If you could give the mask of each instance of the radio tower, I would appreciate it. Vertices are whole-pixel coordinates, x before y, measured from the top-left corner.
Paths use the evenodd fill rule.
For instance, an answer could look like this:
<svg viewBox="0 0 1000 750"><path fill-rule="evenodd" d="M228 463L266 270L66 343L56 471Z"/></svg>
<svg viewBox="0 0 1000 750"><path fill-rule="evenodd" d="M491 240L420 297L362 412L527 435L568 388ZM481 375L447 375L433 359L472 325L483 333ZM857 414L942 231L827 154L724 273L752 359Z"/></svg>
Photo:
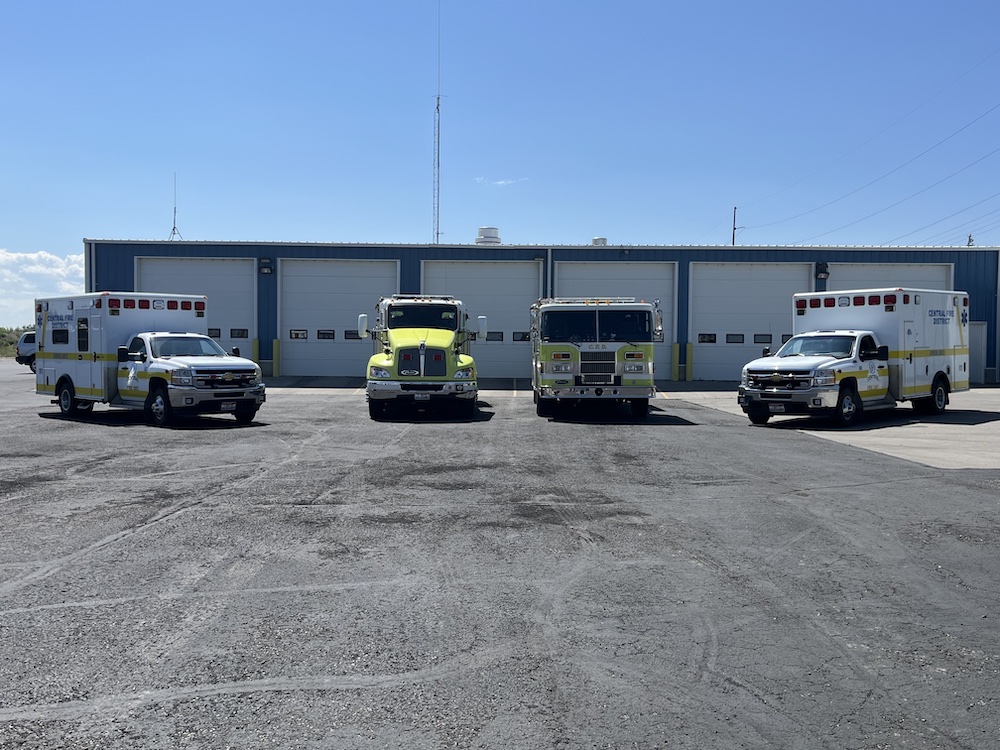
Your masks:
<svg viewBox="0 0 1000 750"><path fill-rule="evenodd" d="M433 174L433 243L438 245L440 234L440 127L441 93L441 9L439 0L438 5L438 36L437 59L437 93L434 119Z"/></svg>
<svg viewBox="0 0 1000 750"><path fill-rule="evenodd" d="M177 219L176 172L174 175L174 196L173 219L173 226L168 240L172 240L176 237L183 240L183 239L177 227Z"/></svg>

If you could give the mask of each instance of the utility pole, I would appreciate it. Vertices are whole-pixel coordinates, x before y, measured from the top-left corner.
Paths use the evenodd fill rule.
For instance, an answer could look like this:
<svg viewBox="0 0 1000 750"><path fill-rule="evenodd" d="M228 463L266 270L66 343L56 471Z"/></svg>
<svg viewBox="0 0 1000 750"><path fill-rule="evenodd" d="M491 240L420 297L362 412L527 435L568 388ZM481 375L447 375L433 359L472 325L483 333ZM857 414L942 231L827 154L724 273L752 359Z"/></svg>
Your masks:
<svg viewBox="0 0 1000 750"><path fill-rule="evenodd" d="M737 217L737 208L738 207L734 206L733 214L732 237L732 246L735 246L736 231L737 227L736 225Z"/></svg>

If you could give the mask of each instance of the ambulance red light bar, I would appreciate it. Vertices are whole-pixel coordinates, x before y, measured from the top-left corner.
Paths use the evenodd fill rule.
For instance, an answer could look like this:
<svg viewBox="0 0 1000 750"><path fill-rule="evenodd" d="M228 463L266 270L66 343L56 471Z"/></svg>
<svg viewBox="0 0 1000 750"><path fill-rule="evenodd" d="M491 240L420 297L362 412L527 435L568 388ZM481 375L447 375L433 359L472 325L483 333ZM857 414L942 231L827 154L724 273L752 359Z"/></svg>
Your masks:
<svg viewBox="0 0 1000 750"><path fill-rule="evenodd" d="M188 310L188 311L192 310L192 303L189 301L181 301L181 309L184 310Z"/></svg>
<svg viewBox="0 0 1000 750"><path fill-rule="evenodd" d="M167 310L177 310L179 307L178 300L167 300Z"/></svg>
<svg viewBox="0 0 1000 750"><path fill-rule="evenodd" d="M117 298L108 298L108 305L109 309L121 309L121 300Z"/></svg>
<svg viewBox="0 0 1000 750"><path fill-rule="evenodd" d="M795 299L795 305L796 309L802 309L802 310L806 309L807 303L806 305L806 300L802 299Z"/></svg>
<svg viewBox="0 0 1000 750"><path fill-rule="evenodd" d="M864 295L857 295L853 297L853 305L858 306L864 306L866 301Z"/></svg>
<svg viewBox="0 0 1000 750"><path fill-rule="evenodd" d="M831 297L823 299L823 306L828 308L836 306L836 299Z"/></svg>
<svg viewBox="0 0 1000 750"><path fill-rule="evenodd" d="M140 299L138 303L139 309L150 309L150 301L147 299Z"/></svg>
<svg viewBox="0 0 1000 750"><path fill-rule="evenodd" d="M880 295L870 295L868 298L868 305L880 305Z"/></svg>
<svg viewBox="0 0 1000 750"><path fill-rule="evenodd" d="M968 297L964 297L963 300L963 305L964 307L968 307L969 305L969 301Z"/></svg>
<svg viewBox="0 0 1000 750"><path fill-rule="evenodd" d="M817 298L809 299L809 308L819 308L821 305L821 300Z"/></svg>
<svg viewBox="0 0 1000 750"><path fill-rule="evenodd" d="M884 297L884 304L896 304L897 298L895 294L885 294Z"/></svg>
<svg viewBox="0 0 1000 750"><path fill-rule="evenodd" d="M194 307L196 311L203 311L206 309L206 305L204 301L199 301L194 303Z"/></svg>

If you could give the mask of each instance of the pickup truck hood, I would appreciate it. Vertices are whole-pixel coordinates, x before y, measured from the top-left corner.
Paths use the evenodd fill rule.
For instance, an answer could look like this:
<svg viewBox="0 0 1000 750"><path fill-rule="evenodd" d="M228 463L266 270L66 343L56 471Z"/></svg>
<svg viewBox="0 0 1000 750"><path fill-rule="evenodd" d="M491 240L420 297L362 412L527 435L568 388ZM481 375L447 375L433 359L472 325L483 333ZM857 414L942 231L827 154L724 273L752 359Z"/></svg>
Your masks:
<svg viewBox="0 0 1000 750"><path fill-rule="evenodd" d="M400 348L418 347L421 342L426 342L427 347L446 349L453 347L455 343L456 331L431 328L398 328L388 330L388 339L391 346L394 350Z"/></svg>
<svg viewBox="0 0 1000 750"><path fill-rule="evenodd" d="M239 370L256 369L254 361L240 357L230 356L223 357L209 356L172 356L157 358L157 363L170 369L196 369L203 370L207 369L224 371L229 370Z"/></svg>
<svg viewBox="0 0 1000 750"><path fill-rule="evenodd" d="M772 356L755 359L746 365L746 369L755 371L794 372L804 372L822 369L831 369L851 360L823 355L817 355L803 356L798 355L782 357Z"/></svg>

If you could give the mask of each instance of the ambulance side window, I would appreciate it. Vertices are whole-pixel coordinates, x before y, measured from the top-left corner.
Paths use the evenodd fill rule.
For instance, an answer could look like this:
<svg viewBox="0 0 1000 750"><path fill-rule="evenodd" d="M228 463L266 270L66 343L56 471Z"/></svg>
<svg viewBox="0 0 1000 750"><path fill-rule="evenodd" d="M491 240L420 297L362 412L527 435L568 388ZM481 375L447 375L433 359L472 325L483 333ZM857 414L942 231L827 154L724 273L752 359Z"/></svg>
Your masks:
<svg viewBox="0 0 1000 750"><path fill-rule="evenodd" d="M77 322L77 347L79 352L84 352L89 351L89 333L88 320L85 318L80 318Z"/></svg>

